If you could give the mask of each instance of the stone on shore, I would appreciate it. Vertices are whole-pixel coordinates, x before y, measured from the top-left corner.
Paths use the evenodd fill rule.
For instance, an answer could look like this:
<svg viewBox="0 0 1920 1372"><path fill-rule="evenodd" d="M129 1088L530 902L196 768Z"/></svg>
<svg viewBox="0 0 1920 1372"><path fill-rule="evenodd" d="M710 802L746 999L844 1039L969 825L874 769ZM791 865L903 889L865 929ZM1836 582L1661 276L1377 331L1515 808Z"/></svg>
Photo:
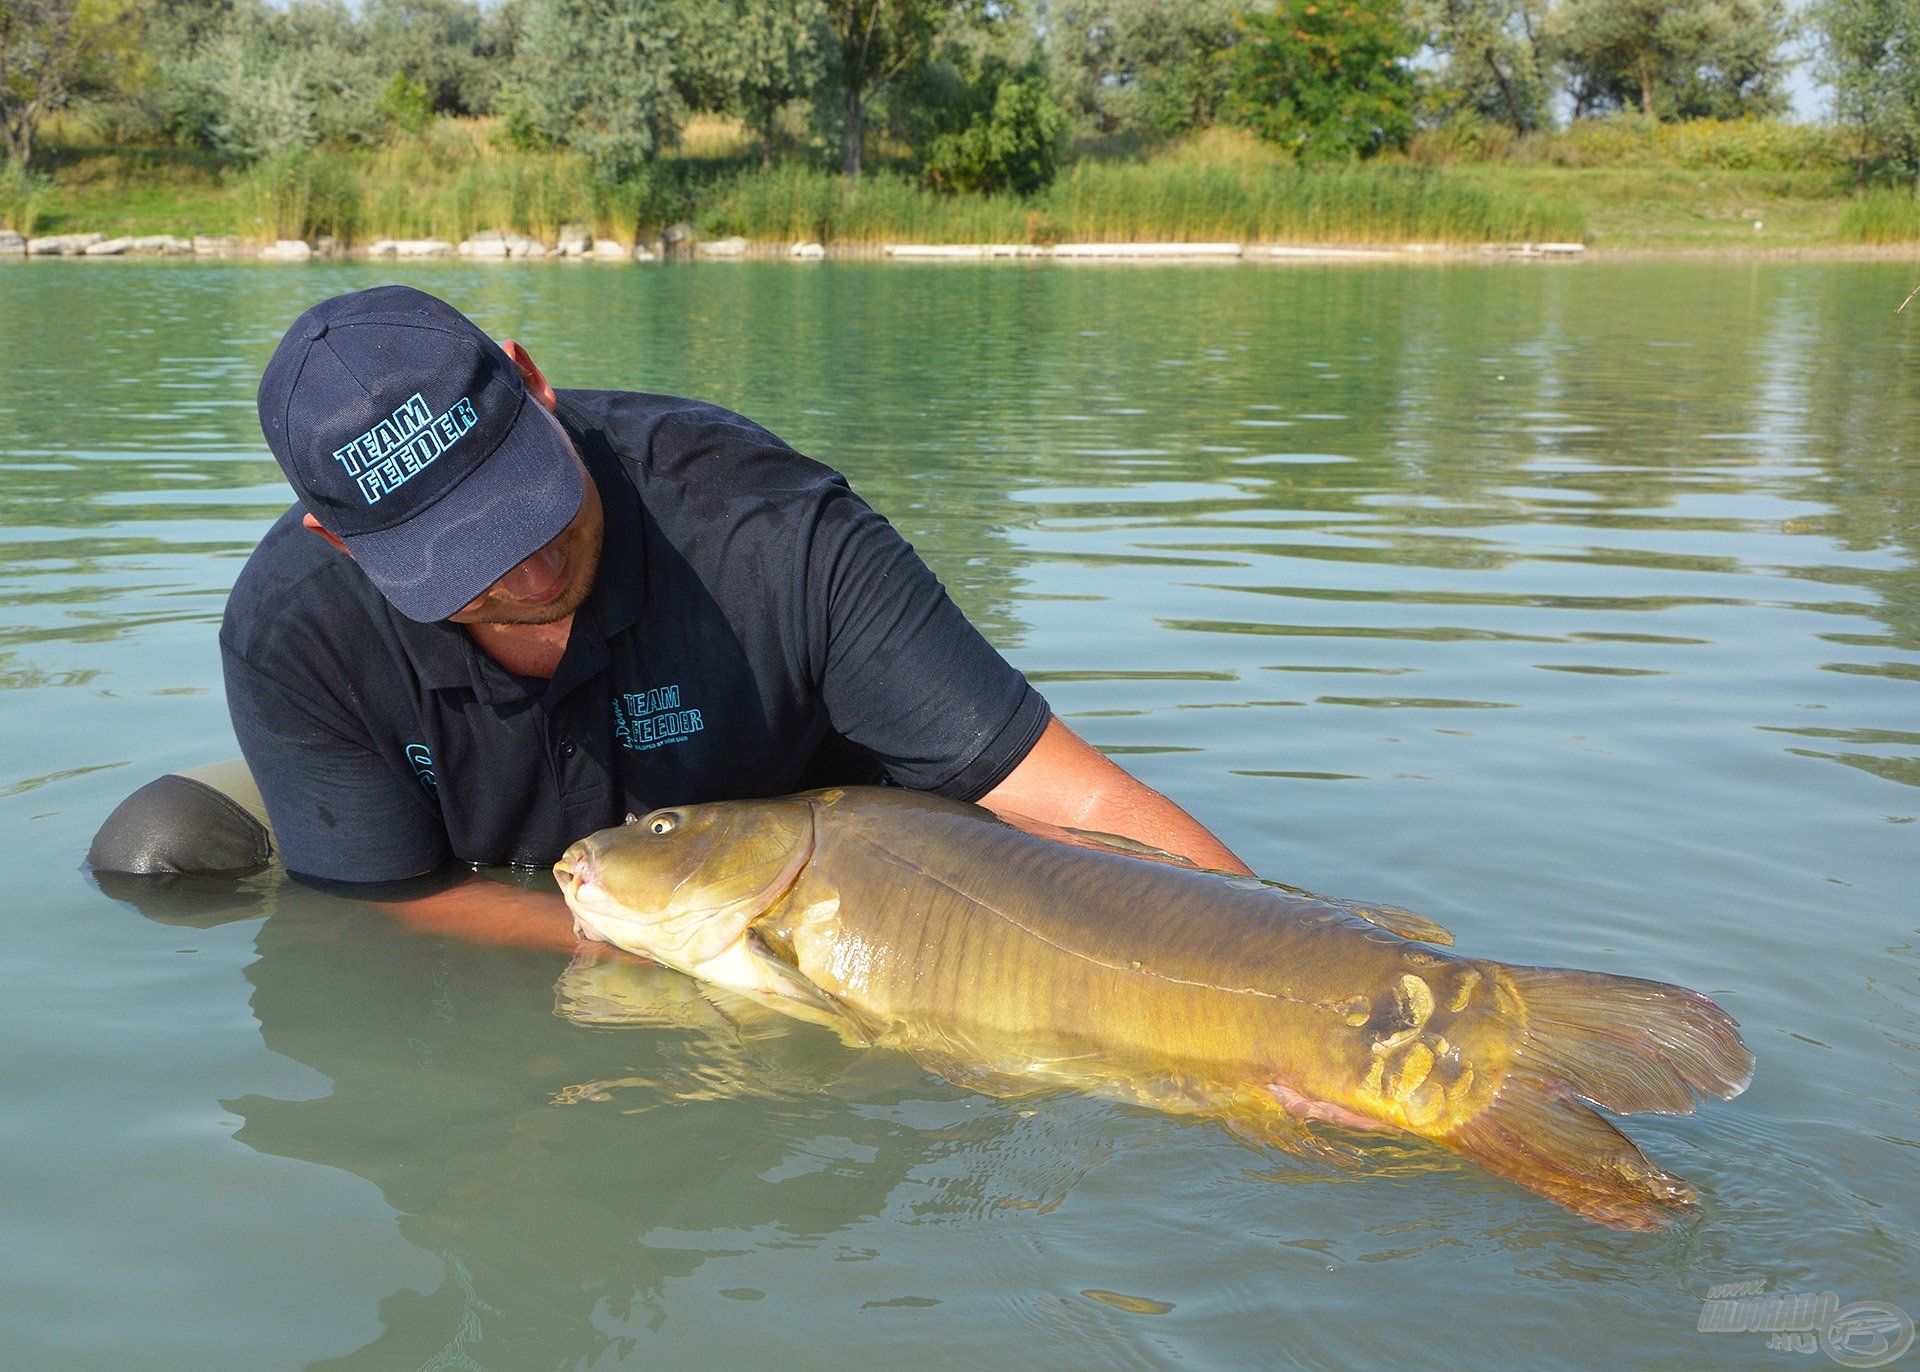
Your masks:
<svg viewBox="0 0 1920 1372"><path fill-rule="evenodd" d="M695 252L697 256L708 258L739 258L746 254L748 247L748 240L740 235L727 238L701 241L695 244Z"/></svg>
<svg viewBox="0 0 1920 1372"><path fill-rule="evenodd" d="M444 240L436 238L413 240L395 240L393 244L394 255L401 258L424 258L453 256L455 252L454 245Z"/></svg>
<svg viewBox="0 0 1920 1372"><path fill-rule="evenodd" d="M636 244L632 252L632 259L641 262L655 262L661 260L661 254L643 244Z"/></svg>
<svg viewBox="0 0 1920 1372"><path fill-rule="evenodd" d="M237 256L240 246L238 238L232 235L195 235L190 246L195 257L212 257L221 258Z"/></svg>
<svg viewBox="0 0 1920 1372"><path fill-rule="evenodd" d="M0 256L25 256L27 251L27 241L24 235L15 230L0 230Z"/></svg>
<svg viewBox="0 0 1920 1372"><path fill-rule="evenodd" d="M80 256L95 244L105 241L105 234L93 233L45 236L27 239L27 251L29 255L60 256Z"/></svg>
<svg viewBox="0 0 1920 1372"><path fill-rule="evenodd" d="M509 245L505 235L496 230L487 230L475 234L458 244L457 251L459 256L482 259L504 259L509 256Z"/></svg>
<svg viewBox="0 0 1920 1372"><path fill-rule="evenodd" d="M303 239L279 240L262 248L259 253L259 259L266 261L294 262L309 260L313 255L313 247Z"/></svg>
<svg viewBox="0 0 1920 1372"><path fill-rule="evenodd" d="M822 260L826 255L824 246L816 241L800 241L793 244L790 250L790 257L799 260Z"/></svg>
<svg viewBox="0 0 1920 1372"><path fill-rule="evenodd" d="M628 261L631 255L627 246L613 239L595 239L591 244L591 255L594 260L605 261Z"/></svg>
<svg viewBox="0 0 1920 1372"><path fill-rule="evenodd" d="M166 256L189 255L193 252L192 240L172 235L163 234L132 237L128 251L133 254Z"/></svg>
<svg viewBox="0 0 1920 1372"><path fill-rule="evenodd" d="M85 249L84 256L117 256L125 254L131 247L133 241L131 237L122 236L92 244Z"/></svg>
<svg viewBox="0 0 1920 1372"><path fill-rule="evenodd" d="M561 257L579 257L587 255L593 246L593 238L586 224L572 223L561 226L557 239L555 251Z"/></svg>
<svg viewBox="0 0 1920 1372"><path fill-rule="evenodd" d="M1243 252L1242 244L1230 242L1207 243L1076 243L1055 245L1052 255L1058 258L1077 259L1099 259L1103 258L1133 260L1213 258L1239 258Z"/></svg>
<svg viewBox="0 0 1920 1372"><path fill-rule="evenodd" d="M362 250L364 255L368 257L390 257L396 255L396 246L395 241L388 238L381 238L371 242Z"/></svg>

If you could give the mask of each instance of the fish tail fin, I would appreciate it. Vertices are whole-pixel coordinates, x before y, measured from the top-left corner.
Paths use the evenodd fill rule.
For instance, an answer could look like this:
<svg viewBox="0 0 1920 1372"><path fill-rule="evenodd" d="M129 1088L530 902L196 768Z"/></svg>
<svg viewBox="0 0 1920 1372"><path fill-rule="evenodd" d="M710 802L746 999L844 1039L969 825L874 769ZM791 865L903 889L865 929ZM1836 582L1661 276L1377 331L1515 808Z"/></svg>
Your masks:
<svg viewBox="0 0 1920 1372"><path fill-rule="evenodd" d="M1630 1140L1591 1107L1618 1113L1689 1113L1703 1096L1733 1097L1747 1086L1754 1062L1731 1017L1704 995L1670 984L1568 969L1502 967L1499 978L1517 998L1521 1032L1511 1070L1486 1106L1450 1131L1447 1141L1483 1167L1549 1197L1590 1219L1628 1229L1660 1228L1694 1201L1691 1186L1650 1162Z"/></svg>
<svg viewBox="0 0 1920 1372"><path fill-rule="evenodd" d="M1607 974L1552 968L1502 967L1500 976L1521 1000L1524 1029L1515 1070L1559 1086L1615 1114L1690 1113L1705 1095L1729 1099L1747 1088L1755 1061L1739 1035L1737 1022L1705 995L1675 985Z"/></svg>

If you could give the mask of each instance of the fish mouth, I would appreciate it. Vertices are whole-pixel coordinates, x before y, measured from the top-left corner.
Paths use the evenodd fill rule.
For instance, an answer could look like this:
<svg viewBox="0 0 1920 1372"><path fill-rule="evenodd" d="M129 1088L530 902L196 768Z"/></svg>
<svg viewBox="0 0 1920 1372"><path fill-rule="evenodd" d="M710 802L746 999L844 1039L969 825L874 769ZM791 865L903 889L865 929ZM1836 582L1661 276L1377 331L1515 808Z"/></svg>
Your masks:
<svg viewBox="0 0 1920 1372"><path fill-rule="evenodd" d="M575 937L584 941L605 943L611 942L583 917L592 910L590 902L607 894L595 879L597 871L596 854L587 841L583 840L569 848L554 866L553 873L571 913Z"/></svg>

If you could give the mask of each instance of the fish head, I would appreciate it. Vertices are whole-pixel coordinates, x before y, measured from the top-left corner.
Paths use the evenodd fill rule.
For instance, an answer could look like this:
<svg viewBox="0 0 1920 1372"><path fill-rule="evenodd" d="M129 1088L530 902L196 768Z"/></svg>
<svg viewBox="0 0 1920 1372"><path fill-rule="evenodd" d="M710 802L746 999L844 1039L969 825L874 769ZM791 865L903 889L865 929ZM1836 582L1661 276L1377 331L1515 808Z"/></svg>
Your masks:
<svg viewBox="0 0 1920 1372"><path fill-rule="evenodd" d="M813 810L806 798L785 798L668 807L593 834L568 847L553 871L574 917L578 932L694 975L738 944L748 929L792 888L812 855L814 844Z"/></svg>

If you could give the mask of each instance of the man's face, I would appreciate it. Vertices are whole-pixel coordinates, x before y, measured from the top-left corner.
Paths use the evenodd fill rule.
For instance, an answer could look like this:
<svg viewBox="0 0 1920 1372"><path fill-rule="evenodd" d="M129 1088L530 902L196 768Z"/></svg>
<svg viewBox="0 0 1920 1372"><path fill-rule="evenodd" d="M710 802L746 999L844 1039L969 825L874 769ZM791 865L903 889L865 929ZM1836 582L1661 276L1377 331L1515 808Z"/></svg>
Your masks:
<svg viewBox="0 0 1920 1372"><path fill-rule="evenodd" d="M604 535L603 509L595 485L576 455L572 460L585 490L581 508L569 525L555 539L500 578L480 596L449 617L452 622L464 624L535 625L556 623L568 619L586 599L594 583Z"/></svg>

